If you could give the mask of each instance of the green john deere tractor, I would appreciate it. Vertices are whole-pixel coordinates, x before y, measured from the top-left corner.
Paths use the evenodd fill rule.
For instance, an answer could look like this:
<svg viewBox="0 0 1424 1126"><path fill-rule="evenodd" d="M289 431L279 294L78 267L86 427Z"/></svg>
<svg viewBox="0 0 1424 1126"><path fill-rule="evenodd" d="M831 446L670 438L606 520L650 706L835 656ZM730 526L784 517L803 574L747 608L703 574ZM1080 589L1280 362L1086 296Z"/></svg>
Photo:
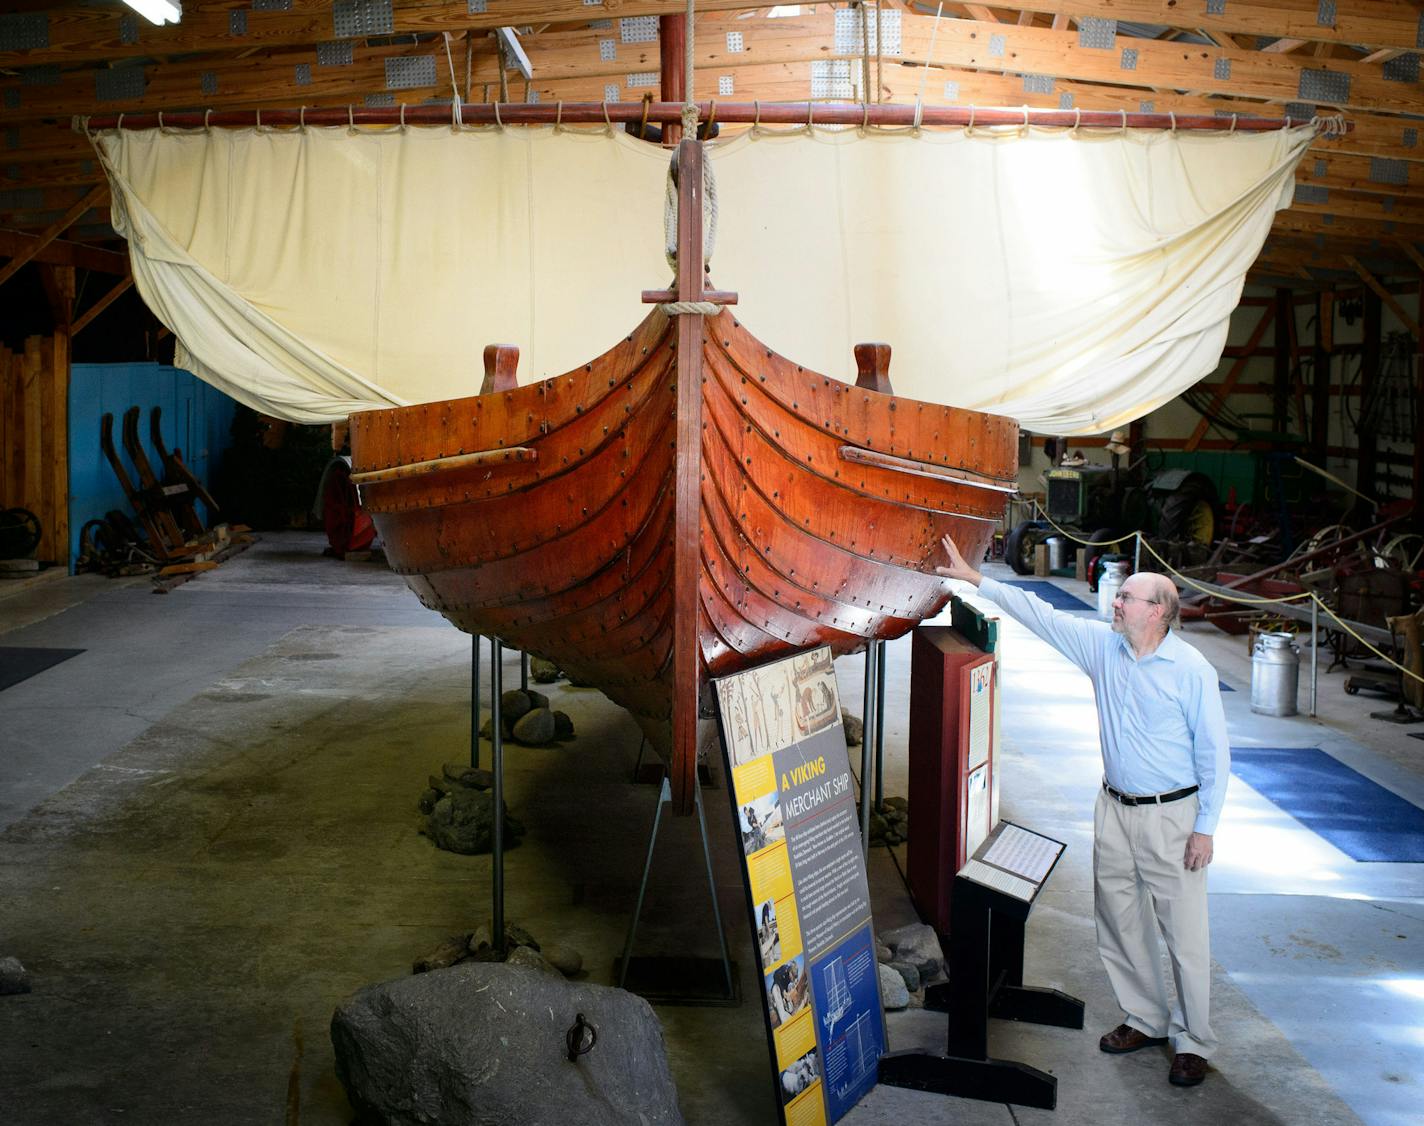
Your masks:
<svg viewBox="0 0 1424 1126"><path fill-rule="evenodd" d="M1089 544L1090 565L1094 556L1119 549L1112 542L1140 530L1153 539L1208 548L1216 537L1220 509L1215 485L1208 476L1183 467L1160 471L1144 484L1128 471L1100 465L1052 468L1046 471L1047 515L1054 524ZM1018 574L1032 574L1035 547L1056 533L1049 523L1039 520L1018 524L1005 540L1005 559Z"/></svg>

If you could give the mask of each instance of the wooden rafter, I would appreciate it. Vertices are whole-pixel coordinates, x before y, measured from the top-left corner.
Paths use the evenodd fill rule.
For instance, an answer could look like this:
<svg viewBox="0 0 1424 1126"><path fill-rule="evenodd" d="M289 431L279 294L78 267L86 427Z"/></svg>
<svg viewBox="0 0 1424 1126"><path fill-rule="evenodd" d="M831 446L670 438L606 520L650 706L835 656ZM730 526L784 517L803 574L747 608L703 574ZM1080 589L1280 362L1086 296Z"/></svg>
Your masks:
<svg viewBox="0 0 1424 1126"><path fill-rule="evenodd" d="M134 279L130 273L122 278L81 315L75 319L71 327L71 336L76 335L91 323L104 310L131 287Z"/></svg>
<svg viewBox="0 0 1424 1126"><path fill-rule="evenodd" d="M108 194L108 184L103 184L96 187L74 204L30 245L15 255L0 271L0 286L7 281L25 265L31 261L46 247L73 225L74 221Z"/></svg>
<svg viewBox="0 0 1424 1126"><path fill-rule="evenodd" d="M1356 272L1369 288L1379 296L1382 301L1418 339L1420 335L1420 327L1418 322L1389 291L1365 266L1352 256L1346 255L1343 260Z"/></svg>

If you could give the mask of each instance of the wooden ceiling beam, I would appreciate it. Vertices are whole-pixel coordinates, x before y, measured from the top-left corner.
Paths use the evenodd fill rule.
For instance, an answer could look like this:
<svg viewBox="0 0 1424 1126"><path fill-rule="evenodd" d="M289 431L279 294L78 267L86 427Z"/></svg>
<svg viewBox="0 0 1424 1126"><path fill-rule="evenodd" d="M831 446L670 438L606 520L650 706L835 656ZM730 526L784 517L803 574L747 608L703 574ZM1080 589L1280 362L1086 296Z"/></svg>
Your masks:
<svg viewBox="0 0 1424 1126"><path fill-rule="evenodd" d="M1321 41L1378 48L1393 47L1408 51L1417 50L1418 11L1403 3L1382 3L1377 0L1336 0L1333 24L1321 25L1319 0L1231 0L1213 15L1204 0L1015 0L1015 8L1055 16L1089 16L1174 28L1295 40L1299 43Z"/></svg>
<svg viewBox="0 0 1424 1126"><path fill-rule="evenodd" d="M258 10L226 3L194 4L189 0L180 23L158 27L134 18L132 39L126 43L123 31L124 9L116 4L105 8L62 8L47 13L47 47L0 52L0 67L19 67L58 63L62 65L207 52L230 52L312 45L338 40L331 3L294 6L290 11ZM484 13L470 13L466 4L441 0L394 0L389 35L416 34L564 22L578 22L684 13L686 0L613 0L607 5L574 6L569 0L498 0ZM765 7L742 0L698 0L698 13Z"/></svg>
<svg viewBox="0 0 1424 1126"><path fill-rule="evenodd" d="M128 270L127 254L102 249L64 240L55 240L44 246L37 246L40 237L21 232L0 229L0 256L17 257L28 252L30 261L52 265L74 266L107 274L122 274Z"/></svg>
<svg viewBox="0 0 1424 1126"><path fill-rule="evenodd" d="M104 310L131 287L133 283L133 276L129 274L123 277L82 314L75 319L71 327L71 336L76 335L91 323Z"/></svg>
<svg viewBox="0 0 1424 1126"><path fill-rule="evenodd" d="M1416 242L1424 242L1424 224L1400 223L1385 223L1377 220L1336 216L1324 211L1311 211L1295 207L1276 214L1272 228L1273 232L1334 236L1358 239L1383 245L1401 238Z"/></svg>
<svg viewBox="0 0 1424 1126"><path fill-rule="evenodd" d="M1351 219L1370 220L1383 224L1392 223L1424 225L1424 201L1395 196L1393 204L1383 197L1342 191L1330 191L1326 200L1319 202L1304 200L1298 196L1291 206L1291 210L1303 214L1319 214Z"/></svg>
<svg viewBox="0 0 1424 1126"><path fill-rule="evenodd" d="M62 234L81 216L108 194L108 186L106 182L94 188L72 206L34 241L14 255L0 271L0 285L2 285Z"/></svg>
<svg viewBox="0 0 1424 1126"><path fill-rule="evenodd" d="M1424 113L1424 87L1418 82L1388 82L1378 68L1337 59L1320 69L1293 57L1207 45L1170 43L1119 36L1109 48L1083 47L1077 33L966 20L944 20L935 34L933 18L904 15L901 21L902 55L888 64L932 62L936 66L1072 79L1100 85L1144 86L1286 102L1298 100L1306 71L1319 71L1340 86L1342 106L1391 113ZM144 68L148 84L142 97L120 103L102 103L106 110L176 108L223 103L299 104L340 84L351 90L358 77L347 67L314 67L314 52L293 52L245 60L213 69L198 61ZM855 52L838 55L826 47L834 41L834 13L822 7L812 16L769 21L737 51L729 50L727 31L745 31L747 23L713 15L698 21L695 69L708 71L752 65L859 57ZM657 70L657 44L616 44L613 53L599 50L600 33L586 30L529 37L524 40L539 82ZM17 78L1 84L9 108L0 110L0 123L95 110L91 75L61 80L61 87L27 87ZM375 57L434 57L436 80L432 92L449 87L448 65L437 45L355 49L358 65L370 65ZM481 84L497 77L495 56L484 52L475 59L473 81ZM201 84L207 68L219 90L205 95ZM299 82L294 68L304 62L309 68L309 82ZM384 93L384 75L372 93Z"/></svg>
<svg viewBox="0 0 1424 1126"><path fill-rule="evenodd" d="M1340 190L1391 197L1424 199L1424 163L1399 160L1386 160L1350 154L1319 152L1308 154L1298 167L1296 178L1298 184L1322 187L1332 191Z"/></svg>
<svg viewBox="0 0 1424 1126"><path fill-rule="evenodd" d="M1406 325L1416 338L1420 339L1420 327L1418 322L1373 274L1353 256L1346 255L1342 258L1348 266L1355 271L1370 289L1379 296L1382 302L1393 311L1402 323Z"/></svg>

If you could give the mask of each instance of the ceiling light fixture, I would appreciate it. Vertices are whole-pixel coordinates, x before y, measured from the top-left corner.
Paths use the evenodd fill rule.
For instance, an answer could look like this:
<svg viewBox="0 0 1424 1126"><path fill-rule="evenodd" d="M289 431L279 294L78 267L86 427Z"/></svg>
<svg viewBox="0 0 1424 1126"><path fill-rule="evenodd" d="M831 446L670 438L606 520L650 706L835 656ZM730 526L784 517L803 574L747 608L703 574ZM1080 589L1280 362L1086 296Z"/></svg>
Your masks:
<svg viewBox="0 0 1424 1126"><path fill-rule="evenodd" d="M182 12L180 0L124 0L125 4L154 24L159 26L169 23L177 23L181 20Z"/></svg>

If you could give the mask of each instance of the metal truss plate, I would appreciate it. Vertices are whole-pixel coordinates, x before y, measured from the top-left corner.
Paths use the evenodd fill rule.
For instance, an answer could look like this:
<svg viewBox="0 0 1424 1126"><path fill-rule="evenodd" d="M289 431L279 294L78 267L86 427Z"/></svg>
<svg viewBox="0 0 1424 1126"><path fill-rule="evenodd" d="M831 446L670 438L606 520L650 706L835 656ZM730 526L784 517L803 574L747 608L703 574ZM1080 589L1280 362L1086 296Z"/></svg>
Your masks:
<svg viewBox="0 0 1424 1126"><path fill-rule="evenodd" d="M1384 62L1382 69L1382 77L1387 81L1407 83L1417 83L1419 79L1419 55L1412 53L1406 53Z"/></svg>
<svg viewBox="0 0 1424 1126"><path fill-rule="evenodd" d="M955 80L951 80L944 83L944 97L947 101L954 102L960 100L960 83Z"/></svg>
<svg viewBox="0 0 1424 1126"><path fill-rule="evenodd" d="M1334 27L1336 20L1336 7L1335 0L1318 0L1316 18L1317 26Z"/></svg>
<svg viewBox="0 0 1424 1126"><path fill-rule="evenodd" d="M345 66L352 65L354 57L352 41L346 40L338 40L318 43L316 49L317 61L319 66Z"/></svg>
<svg viewBox="0 0 1424 1126"><path fill-rule="evenodd" d="M622 17L619 21L620 40L626 44L652 42L656 42L658 38L658 16L653 16Z"/></svg>
<svg viewBox="0 0 1424 1126"><path fill-rule="evenodd" d="M734 92L734 77L730 75L722 75L718 77L718 96L723 97L733 96Z"/></svg>
<svg viewBox="0 0 1424 1126"><path fill-rule="evenodd" d="M1024 94L1050 94L1054 92L1055 79L1051 76L1047 75L1024 74L1022 77Z"/></svg>
<svg viewBox="0 0 1424 1126"><path fill-rule="evenodd" d="M487 10L487 0L467 0L467 14L474 15L485 14Z"/></svg>
<svg viewBox="0 0 1424 1126"><path fill-rule="evenodd" d="M251 8L256 11L291 11L293 7L293 0L252 0Z"/></svg>
<svg viewBox="0 0 1424 1126"><path fill-rule="evenodd" d="M1340 104L1349 100L1351 75L1323 69L1301 69L1299 77L1297 94L1301 99L1317 103Z"/></svg>
<svg viewBox="0 0 1424 1126"><path fill-rule="evenodd" d="M880 53L886 56L900 57L903 52L901 13L898 9L866 9L865 14L865 27L870 37L871 51L875 52L877 39L881 38ZM835 10L834 29L834 50L837 55L860 54L865 52L861 10L857 8L844 8Z"/></svg>
<svg viewBox="0 0 1424 1126"><path fill-rule="evenodd" d="M0 14L0 51L13 51L49 47L49 20L46 12L30 13Z"/></svg>
<svg viewBox="0 0 1424 1126"><path fill-rule="evenodd" d="M436 85L436 73L435 56L397 57L384 59L386 89L408 89L432 86Z"/></svg>
<svg viewBox="0 0 1424 1126"><path fill-rule="evenodd" d="M616 102L620 100L620 86L616 83L609 83L604 85L604 101L612 102Z"/></svg>
<svg viewBox="0 0 1424 1126"><path fill-rule="evenodd" d="M334 36L338 38L358 38L371 36L388 35L393 32L393 0L334 0L332 9Z"/></svg>
<svg viewBox="0 0 1424 1126"><path fill-rule="evenodd" d="M294 81L297 86L309 86L312 81L312 68L310 63L295 64L294 71Z"/></svg>
<svg viewBox="0 0 1424 1126"><path fill-rule="evenodd" d="M20 73L22 85L29 86L51 86L58 85L62 79L59 64L47 64L45 65L23 68Z"/></svg>
<svg viewBox="0 0 1424 1126"><path fill-rule="evenodd" d="M744 37L742 32L726 32L726 49L728 53L742 53L744 50Z"/></svg>
<svg viewBox="0 0 1424 1126"><path fill-rule="evenodd" d="M1316 114L1315 106L1311 103L1301 102L1289 102L1284 108L1284 114L1294 121L1301 122L1312 120Z"/></svg>
<svg viewBox="0 0 1424 1126"><path fill-rule="evenodd" d="M1074 109L1074 95L1070 93L1064 92L1059 94L1059 100L1058 104L1060 110Z"/></svg>
<svg viewBox="0 0 1424 1126"><path fill-rule="evenodd" d="M1329 202L1329 189L1320 186L1297 183L1295 186L1293 200L1299 203L1324 204Z"/></svg>
<svg viewBox="0 0 1424 1126"><path fill-rule="evenodd" d="M118 101L141 98L145 92L146 86L144 71L141 66L124 66L95 70L95 98L100 101Z"/></svg>
<svg viewBox="0 0 1424 1126"><path fill-rule="evenodd" d="M1371 157L1369 178L1372 182L1396 185L1407 185L1409 181L1408 168L1408 162L1400 160L1378 157Z"/></svg>
<svg viewBox="0 0 1424 1126"><path fill-rule="evenodd" d="M1120 68L1124 70L1135 70L1137 65L1138 57L1138 50L1135 48L1125 48L1121 50L1120 63Z"/></svg>
<svg viewBox="0 0 1424 1126"><path fill-rule="evenodd" d="M612 61L616 60L617 44L616 40L609 38L599 40L598 44L600 61Z"/></svg>
<svg viewBox="0 0 1424 1126"><path fill-rule="evenodd" d="M659 72L636 72L626 75L625 80L625 86L629 89L646 88L659 86Z"/></svg>
<svg viewBox="0 0 1424 1126"><path fill-rule="evenodd" d="M375 93L364 96L363 103L367 108L387 108L396 106L396 100L394 94L390 93Z"/></svg>
<svg viewBox="0 0 1424 1126"><path fill-rule="evenodd" d="M229 26L229 34L238 37L246 36L248 29L248 12L240 9L229 12L228 22Z"/></svg>
<svg viewBox="0 0 1424 1126"><path fill-rule="evenodd" d="M42 189L36 188L21 188L0 190L0 210L42 210L44 206L44 194Z"/></svg>
<svg viewBox="0 0 1424 1126"><path fill-rule="evenodd" d="M1117 20L1092 17L1082 17L1079 21L1079 46L1084 48L1107 49L1114 49L1117 30Z"/></svg>
<svg viewBox="0 0 1424 1126"><path fill-rule="evenodd" d="M1139 101L1139 113L1150 114L1155 112L1155 102L1150 100Z"/></svg>
<svg viewBox="0 0 1424 1126"><path fill-rule="evenodd" d="M1227 81L1231 79L1231 59L1219 58L1214 60L1213 69L1213 76L1214 80Z"/></svg>
<svg viewBox="0 0 1424 1126"><path fill-rule="evenodd" d="M832 59L830 60L814 60L811 64L811 98L853 98L855 94L851 59Z"/></svg>
<svg viewBox="0 0 1424 1126"><path fill-rule="evenodd" d="M1006 49L1006 40L1004 35L1000 34L991 34L989 41L989 54L993 57L1004 57Z"/></svg>
<svg viewBox="0 0 1424 1126"><path fill-rule="evenodd" d="M206 96L213 96L217 94L219 89L219 84L217 76L214 71L208 70L200 73L200 88L202 93Z"/></svg>

